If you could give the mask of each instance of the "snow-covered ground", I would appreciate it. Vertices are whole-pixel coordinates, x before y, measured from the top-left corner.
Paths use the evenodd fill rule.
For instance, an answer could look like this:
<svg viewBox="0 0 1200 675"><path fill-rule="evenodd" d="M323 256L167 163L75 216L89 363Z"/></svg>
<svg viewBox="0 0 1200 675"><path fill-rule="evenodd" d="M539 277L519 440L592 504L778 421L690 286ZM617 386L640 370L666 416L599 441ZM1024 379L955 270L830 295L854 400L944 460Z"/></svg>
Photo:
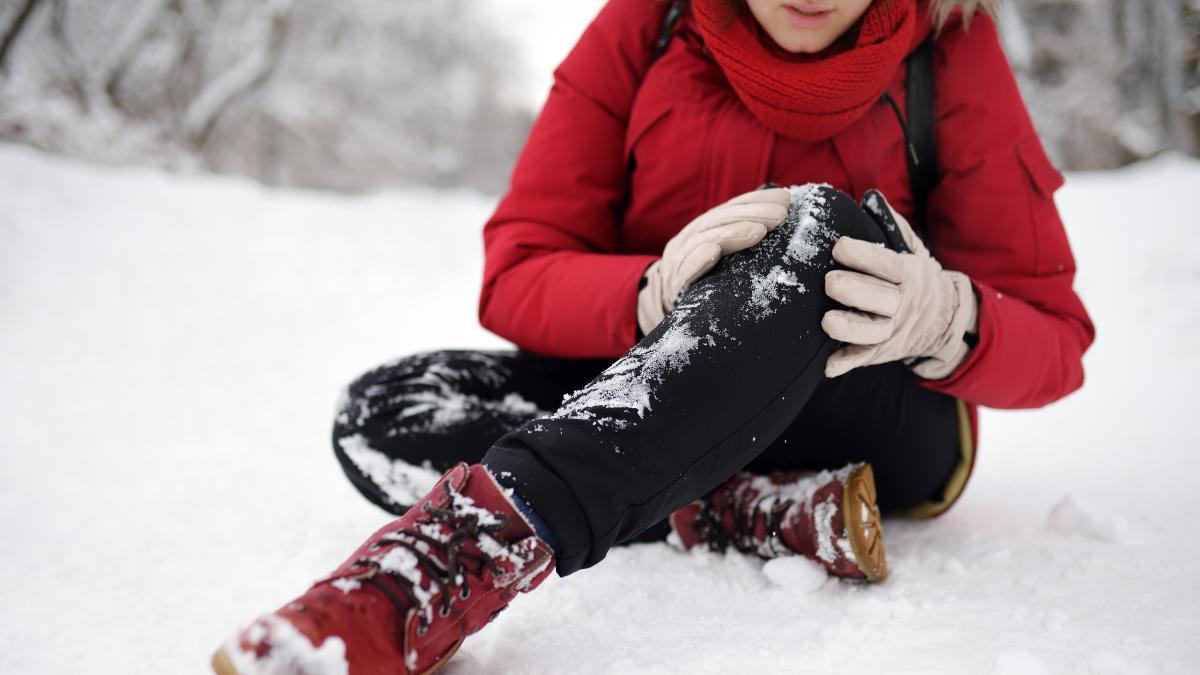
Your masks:
<svg viewBox="0 0 1200 675"><path fill-rule="evenodd" d="M357 197L267 190L242 180L92 168L0 145L0 673L201 673L212 648L240 623L285 601L334 565L387 517L360 499L341 475L327 442L337 388L362 370L396 355L440 346L501 346L475 324L474 305L481 264L480 226L493 203L473 194L423 191ZM1200 494L1200 429L1193 380L1200 372L1195 336L1200 333L1199 163L1169 158L1116 173L1072 176L1060 197L1082 270L1079 285L1100 327L1083 391L1046 411L986 414L977 475L960 504L936 522L886 522L886 541L893 577L882 585L858 586L825 579L798 560L764 564L739 555L683 554L658 544L614 551L606 562L521 599L457 655L447 673L995 673L999 675L1200 673Z"/></svg>

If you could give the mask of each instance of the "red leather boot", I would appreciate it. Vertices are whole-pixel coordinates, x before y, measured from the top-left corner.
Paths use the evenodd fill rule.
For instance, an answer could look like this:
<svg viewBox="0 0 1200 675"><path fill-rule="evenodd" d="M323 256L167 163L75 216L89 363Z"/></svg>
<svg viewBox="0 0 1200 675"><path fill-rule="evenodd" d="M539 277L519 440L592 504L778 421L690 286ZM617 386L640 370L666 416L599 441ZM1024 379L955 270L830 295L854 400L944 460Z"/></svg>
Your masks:
<svg viewBox="0 0 1200 675"><path fill-rule="evenodd" d="M433 673L446 663L467 636L481 629L513 600L518 592L528 592L541 583L554 568L553 551L543 542L483 466L460 464L449 471L427 495L399 519L377 531L337 570L281 609L258 619L214 653L212 665L218 675L412 675Z"/></svg>
<svg viewBox="0 0 1200 675"><path fill-rule="evenodd" d="M820 563L832 576L869 581L881 581L888 576L872 469L869 465L858 462L834 472L781 472L763 476L740 472L705 497L675 512L670 518L671 527L685 550L703 544L716 551L723 551L730 547L767 558L799 554Z"/></svg>

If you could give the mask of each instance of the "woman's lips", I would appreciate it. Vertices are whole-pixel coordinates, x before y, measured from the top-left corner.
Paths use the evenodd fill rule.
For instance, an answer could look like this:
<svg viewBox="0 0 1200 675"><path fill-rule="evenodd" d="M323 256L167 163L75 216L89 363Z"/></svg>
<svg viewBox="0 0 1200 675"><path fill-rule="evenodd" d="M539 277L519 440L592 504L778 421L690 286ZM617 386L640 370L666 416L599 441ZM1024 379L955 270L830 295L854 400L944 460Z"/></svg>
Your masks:
<svg viewBox="0 0 1200 675"><path fill-rule="evenodd" d="M825 25L832 16L834 9L806 2L787 2L783 7L789 22L795 27L803 29L819 28Z"/></svg>

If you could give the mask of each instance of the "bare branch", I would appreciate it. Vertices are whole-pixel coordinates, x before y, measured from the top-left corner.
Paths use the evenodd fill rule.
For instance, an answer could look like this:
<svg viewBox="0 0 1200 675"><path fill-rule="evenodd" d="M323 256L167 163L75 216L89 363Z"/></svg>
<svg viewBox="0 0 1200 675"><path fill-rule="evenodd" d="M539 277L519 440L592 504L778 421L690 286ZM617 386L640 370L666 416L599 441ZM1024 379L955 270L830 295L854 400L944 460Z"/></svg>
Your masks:
<svg viewBox="0 0 1200 675"><path fill-rule="evenodd" d="M184 132L196 147L202 147L216 125L217 120L233 101L262 84L276 67L282 49L287 27L286 10L276 12L270 19L269 36L266 45L249 53L231 68L215 78L193 99L184 114L182 123Z"/></svg>
<svg viewBox="0 0 1200 675"><path fill-rule="evenodd" d="M121 80L137 52L144 44L148 35L155 26L159 16L168 4L162 0L150 0L140 4L136 9L128 14L129 18L125 28L118 36L105 62L105 66L102 72L102 87L111 104L121 110L126 110L119 99L119 86Z"/></svg>
<svg viewBox="0 0 1200 675"><path fill-rule="evenodd" d="M10 50L23 29L39 0L27 0L17 13L13 22L0 39L0 73L7 74L7 58Z"/></svg>

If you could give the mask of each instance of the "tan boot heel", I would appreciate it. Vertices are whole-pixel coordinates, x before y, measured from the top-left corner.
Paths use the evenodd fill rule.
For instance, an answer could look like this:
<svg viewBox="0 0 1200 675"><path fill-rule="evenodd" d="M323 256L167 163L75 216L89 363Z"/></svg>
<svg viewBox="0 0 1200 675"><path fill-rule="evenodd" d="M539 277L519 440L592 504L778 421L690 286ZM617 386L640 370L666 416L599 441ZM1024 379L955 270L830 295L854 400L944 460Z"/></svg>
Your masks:
<svg viewBox="0 0 1200 675"><path fill-rule="evenodd" d="M865 464L851 472L845 483L842 504L844 520L848 537L859 567L869 581L881 581L887 578L888 572L882 536L881 516L876 500L876 489L872 470L869 464Z"/></svg>

